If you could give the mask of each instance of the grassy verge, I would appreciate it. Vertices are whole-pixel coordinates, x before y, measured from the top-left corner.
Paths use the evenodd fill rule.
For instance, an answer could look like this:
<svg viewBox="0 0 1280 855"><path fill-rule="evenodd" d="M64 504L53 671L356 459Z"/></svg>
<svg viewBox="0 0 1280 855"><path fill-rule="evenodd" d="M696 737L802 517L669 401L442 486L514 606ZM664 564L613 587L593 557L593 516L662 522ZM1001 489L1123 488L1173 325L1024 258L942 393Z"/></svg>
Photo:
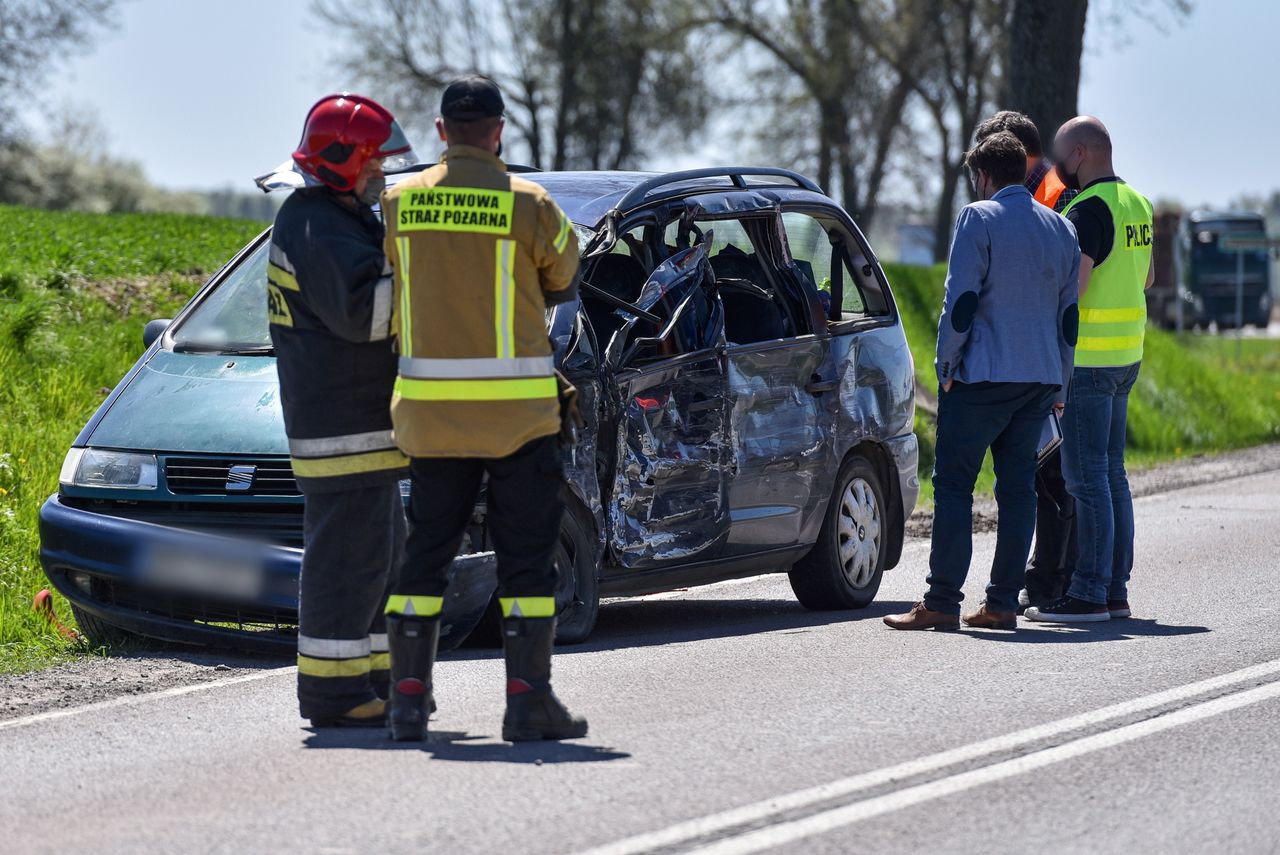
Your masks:
<svg viewBox="0 0 1280 855"><path fill-rule="evenodd" d="M31 612L32 596L46 584L38 560L37 511L54 489L64 453L97 406L142 352L141 329L148 319L173 315L206 278L262 228L259 223L175 215L99 215L42 211L0 206L0 671L26 670L70 654L73 649ZM71 622L63 602L58 617Z"/></svg>
<svg viewBox="0 0 1280 855"><path fill-rule="evenodd" d="M1234 338L1193 334L1178 335L1149 327L1142 370L1130 402L1128 442L1131 462L1141 466L1179 457L1280 441L1280 340L1246 339L1239 346ZM887 265L887 272L901 310L917 371L917 381L929 388L936 388L933 365L937 320L941 308L945 268ZM917 430L922 442L921 469L924 500L931 501L932 440L935 428L927 414L917 415ZM978 489L988 492L994 482L988 458Z"/></svg>

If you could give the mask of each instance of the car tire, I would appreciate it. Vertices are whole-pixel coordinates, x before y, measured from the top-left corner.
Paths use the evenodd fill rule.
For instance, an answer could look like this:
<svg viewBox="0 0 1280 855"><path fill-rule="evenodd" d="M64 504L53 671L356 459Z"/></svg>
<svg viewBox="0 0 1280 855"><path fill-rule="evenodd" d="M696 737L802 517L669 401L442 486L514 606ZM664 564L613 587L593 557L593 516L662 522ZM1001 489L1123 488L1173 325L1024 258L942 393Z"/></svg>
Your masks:
<svg viewBox="0 0 1280 855"><path fill-rule="evenodd" d="M104 621L72 604L71 609L80 633L93 648L117 648L130 643L138 643L142 638Z"/></svg>
<svg viewBox="0 0 1280 855"><path fill-rule="evenodd" d="M556 644L576 644L587 640L595 626L599 607L598 548L594 525L589 522L590 517L578 502L570 501L561 523L560 537L554 560L560 572L556 595L558 610ZM463 645L470 648L498 648L502 646L500 605L495 594L484 616Z"/></svg>
<svg viewBox="0 0 1280 855"><path fill-rule="evenodd" d="M558 611L556 642L562 644L576 644L586 641L595 627L599 608L599 545L591 518L580 504L571 500L565 512L555 559L559 574L556 596Z"/></svg>
<svg viewBox="0 0 1280 855"><path fill-rule="evenodd" d="M887 561L888 519L887 495L878 472L867 458L854 453L840 468L834 491L815 547L788 572L792 589L801 604L810 610L840 610L864 608L872 603L878 591Z"/></svg>

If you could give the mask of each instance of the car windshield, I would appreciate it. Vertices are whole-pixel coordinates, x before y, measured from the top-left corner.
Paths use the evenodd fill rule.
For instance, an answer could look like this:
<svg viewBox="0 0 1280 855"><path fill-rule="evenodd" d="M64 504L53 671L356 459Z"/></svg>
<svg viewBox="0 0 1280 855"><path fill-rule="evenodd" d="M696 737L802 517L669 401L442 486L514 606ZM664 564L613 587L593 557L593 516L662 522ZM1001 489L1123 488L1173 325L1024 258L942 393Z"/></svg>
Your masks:
<svg viewBox="0 0 1280 855"><path fill-rule="evenodd" d="M224 353L265 352L273 348L268 326L266 281L269 243L265 242L237 265L176 329L173 335L174 349L180 351L203 351ZM585 244L592 232L575 224L580 242Z"/></svg>
<svg viewBox="0 0 1280 855"><path fill-rule="evenodd" d="M173 336L175 350L204 350L220 352L266 351L271 348L267 317L267 292L266 283L269 242L264 242L241 261L195 309L176 330Z"/></svg>

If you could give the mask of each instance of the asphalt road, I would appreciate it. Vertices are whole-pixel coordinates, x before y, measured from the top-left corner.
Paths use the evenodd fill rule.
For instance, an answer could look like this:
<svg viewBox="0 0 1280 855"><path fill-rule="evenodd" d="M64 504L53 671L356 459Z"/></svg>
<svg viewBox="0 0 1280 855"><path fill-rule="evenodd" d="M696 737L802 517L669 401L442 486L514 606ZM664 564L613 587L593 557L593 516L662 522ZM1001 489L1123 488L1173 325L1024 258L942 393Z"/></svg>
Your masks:
<svg viewBox="0 0 1280 855"><path fill-rule="evenodd" d="M489 652L459 654L440 664L433 740L424 747L395 747L373 732L308 732L294 711L292 670L280 669L0 722L0 852L191 852L719 852L1280 852L1280 563L1280 473L1272 472L1140 499L1133 619L1071 629L1024 624L1016 633L899 634L882 626L880 616L907 607L921 590L928 544L913 542L874 606L860 614L813 614L796 606L783 575L607 605L594 641L558 656L555 679L561 696L591 719L591 737L578 743L509 746L498 740L502 698L501 661ZM975 564L989 561L994 538L981 535ZM985 574L976 572L966 591L976 600Z"/></svg>

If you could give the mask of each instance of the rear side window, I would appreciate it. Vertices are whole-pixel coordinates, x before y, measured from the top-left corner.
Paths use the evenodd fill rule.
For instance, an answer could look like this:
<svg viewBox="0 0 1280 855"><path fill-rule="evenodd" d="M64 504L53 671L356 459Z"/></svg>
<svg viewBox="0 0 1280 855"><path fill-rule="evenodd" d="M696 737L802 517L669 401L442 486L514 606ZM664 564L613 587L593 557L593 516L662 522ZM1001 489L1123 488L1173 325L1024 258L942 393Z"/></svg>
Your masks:
<svg viewBox="0 0 1280 855"><path fill-rule="evenodd" d="M848 321L888 314L888 305L874 272L874 266L859 242L834 219L797 212L786 212L781 216L791 257L800 271L816 287L832 321ZM838 280L844 295L839 307L832 306L832 296Z"/></svg>

